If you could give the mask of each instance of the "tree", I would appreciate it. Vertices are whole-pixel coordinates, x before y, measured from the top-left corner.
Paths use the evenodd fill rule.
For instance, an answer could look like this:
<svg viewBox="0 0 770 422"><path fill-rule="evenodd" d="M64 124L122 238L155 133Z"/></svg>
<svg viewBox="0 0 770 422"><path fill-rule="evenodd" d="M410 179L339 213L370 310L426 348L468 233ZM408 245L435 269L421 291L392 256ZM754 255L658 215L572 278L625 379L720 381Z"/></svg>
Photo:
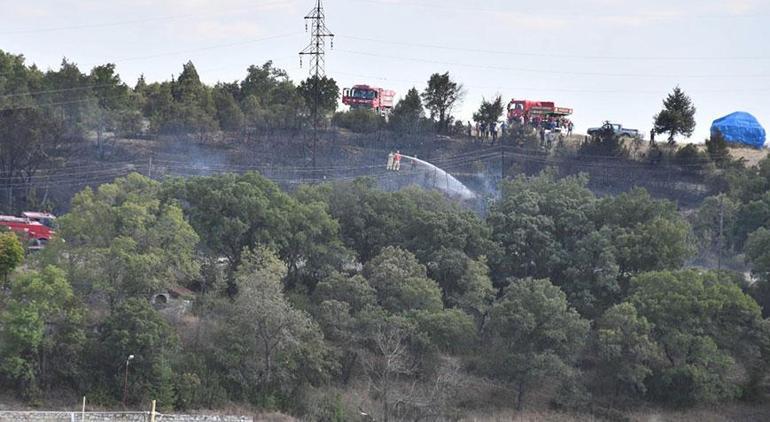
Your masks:
<svg viewBox="0 0 770 422"><path fill-rule="evenodd" d="M389 124L397 132L413 135L418 133L421 129L424 116L424 109L420 95L416 88L412 87L407 93L404 98L399 101L395 106L391 114Z"/></svg>
<svg viewBox="0 0 770 422"><path fill-rule="evenodd" d="M612 231L613 243L616 250L616 258L621 276L627 279L630 275L642 272L678 268L693 251L689 238L690 228L688 223L677 213L675 204L669 201L652 199L645 189L635 189L630 192L613 197L602 198L597 205L593 218L597 227L607 227Z"/></svg>
<svg viewBox="0 0 770 422"><path fill-rule="evenodd" d="M485 125L488 127L498 122L504 111L504 108L501 96L497 96L492 102L487 101L483 99L479 110L473 114L473 120L478 123Z"/></svg>
<svg viewBox="0 0 770 422"><path fill-rule="evenodd" d="M711 159L719 168L723 168L732 162L727 142L721 132L717 130L717 131L711 134L710 138L705 141L706 148L706 152Z"/></svg>
<svg viewBox="0 0 770 422"><path fill-rule="evenodd" d="M18 387L22 396L29 398L37 396L40 392L54 386L73 385L80 369L78 365L85 338L83 328L84 312L74 295L63 271L53 266L47 266L41 272L32 271L16 277L10 282L8 295L2 299L0 310L0 354L2 358L0 365L0 373Z"/></svg>
<svg viewBox="0 0 770 422"><path fill-rule="evenodd" d="M198 238L192 227L186 222L181 209L173 203L160 203L160 183L134 173L124 178L116 179L114 183L102 185L95 191L87 188L73 197L71 212L59 219L60 228L59 233L65 241L53 244L53 251L64 252L54 257L57 263L66 269L76 288L86 294L97 293L107 295L112 305L125 298L149 295L163 287L184 284L197 275L198 267L193 257Z"/></svg>
<svg viewBox="0 0 770 422"><path fill-rule="evenodd" d="M669 133L668 142L673 143L676 135L683 135L689 138L693 133L695 126L695 121L694 117L696 110L690 98L677 86L673 91L663 102L663 110L654 116L654 124L656 133Z"/></svg>
<svg viewBox="0 0 770 422"><path fill-rule="evenodd" d="M587 177L570 177L558 180L553 173L545 172L537 177L518 177L513 180L503 182L501 200L493 205L487 218L495 245L489 252L490 264L495 283L502 285L507 282L509 277L548 277L554 275L553 281L559 281L558 275L568 261L575 243L594 229L591 218L596 202L596 196L586 187Z"/></svg>
<svg viewBox="0 0 770 422"><path fill-rule="evenodd" d="M242 251L261 245L272 246L278 249L282 244L282 235L290 230L285 212L291 199L273 183L256 173L247 173L242 175L229 174L216 176L169 180L164 185L164 197L167 202L178 201L184 205L184 211L192 226L201 238L201 245L205 253L227 258L229 265L228 283L231 295L236 293L234 271L240 266Z"/></svg>
<svg viewBox="0 0 770 422"><path fill-rule="evenodd" d="M583 345L589 326L589 322L581 318L575 310L569 307L564 293L546 279L539 280L527 279L512 282L505 290L502 296L493 304L483 331L484 342L487 353L482 357L486 371L490 376L501 379L514 385L517 393L516 408L522 410L526 393L535 385L545 381L546 377L564 376L575 370L572 365Z"/></svg>
<svg viewBox="0 0 770 422"><path fill-rule="evenodd" d="M697 211L691 218L692 231L699 241L702 248L709 252L716 254L725 254L726 257L730 252L734 251L734 244L733 229L737 223L737 213L740 205L726 195L722 195L708 197L703 200Z"/></svg>
<svg viewBox="0 0 770 422"><path fill-rule="evenodd" d="M93 85L94 94L97 100L97 106L94 111L95 115L95 123L97 138L97 148L100 154L103 154L104 132L110 130L129 131L139 125L135 120L140 119L131 97L130 91L127 85L121 81L120 77L116 72L114 63L94 67L89 76L89 80Z"/></svg>
<svg viewBox="0 0 770 422"><path fill-rule="evenodd" d="M98 107L98 102L91 87L91 83L87 75L81 72L77 65L64 58L58 70L48 70L44 75L42 88L49 91L38 100L40 104L46 111L57 117L61 124L58 135L62 139L73 141L83 139L87 131L94 127L94 109Z"/></svg>
<svg viewBox="0 0 770 422"><path fill-rule="evenodd" d="M325 301L334 300L347 304L352 312L357 312L375 304L376 300L375 295L375 291L361 275L356 275L351 277L335 272L316 285L313 296L317 303L321 303Z"/></svg>
<svg viewBox="0 0 770 422"><path fill-rule="evenodd" d="M429 339L431 344L441 351L452 354L469 353L477 343L478 337L477 328L474 320L471 316L459 309L446 309L438 312L430 311L418 311L409 318L415 321L417 331Z"/></svg>
<svg viewBox="0 0 770 422"><path fill-rule="evenodd" d="M645 382L652 373L652 369L662 357L661 352L657 344L652 338L652 325L643 317L638 315L636 308L628 303L622 303L607 310L597 323L596 338L596 350L599 361L597 367L600 373L599 382L599 387L611 391L616 396L622 393L632 397L644 395L647 390Z"/></svg>
<svg viewBox="0 0 770 422"><path fill-rule="evenodd" d="M7 209L14 209L18 206L15 202L19 184L23 187L28 186L35 176L40 168L49 161L51 157L60 153L63 141L62 126L59 120L55 120L38 108L30 108L16 109L0 109L0 175L5 185L6 193L4 198Z"/></svg>
<svg viewBox="0 0 770 422"><path fill-rule="evenodd" d="M368 345L363 361L366 372L371 382L371 386L378 395L381 403L381 419L386 422L392 417L396 406L402 402L397 386L400 380L413 374L416 368L416 364L408 346L408 341L413 329L411 325L401 317L390 316L383 318L378 318L366 328L365 335Z"/></svg>
<svg viewBox="0 0 770 422"><path fill-rule="evenodd" d="M560 286L567 295L570 303L586 318L594 319L600 316L604 310L621 300L623 292L619 280L619 267L616 256L618 253L613 243L612 229L605 227L599 230L589 233L574 244L574 250L568 254L565 267L562 271L557 272L556 284Z"/></svg>
<svg viewBox="0 0 770 422"><path fill-rule="evenodd" d="M459 308L471 315L480 323L493 300L495 293L489 274L489 270L483 257L477 260L472 259L459 250L442 248L435 253L427 265L430 277L438 282L441 289L446 306Z"/></svg>
<svg viewBox="0 0 770 422"><path fill-rule="evenodd" d="M305 103L312 113L317 100L318 108L318 118L323 118L336 111L338 104L338 99L340 92L338 85L334 79L323 76L319 78L315 76L311 77L301 82L297 89L300 95L305 101Z"/></svg>
<svg viewBox="0 0 770 422"><path fill-rule="evenodd" d="M456 82L452 81L448 72L442 74L435 73L431 76L428 82L428 86L422 95L425 106L430 112L432 120L436 120L436 126L439 133L447 133L452 119L451 113L457 102L462 100L463 94L463 87Z"/></svg>
<svg viewBox="0 0 770 422"><path fill-rule="evenodd" d="M305 193L329 204L329 214L339 222L341 239L347 246L356 252L361 263L369 261L386 246L398 246L415 254L421 262L427 263L434 251L443 247L461 250L472 258L477 258L488 249L488 230L479 217L469 210L460 207L438 192L411 188L396 192L384 192L376 188L375 180L370 179L358 179L352 182L342 182L305 189Z"/></svg>
<svg viewBox="0 0 770 422"><path fill-rule="evenodd" d="M764 227L761 227L750 234L746 243L745 251L747 260L752 264L752 273L759 279L764 282L770 282L770 231Z"/></svg>
<svg viewBox="0 0 770 422"><path fill-rule="evenodd" d="M232 92L238 92L238 84L225 84L219 83L214 87L213 98L216 109L216 114L219 125L223 130L230 131L238 131L243 127L245 119L244 115Z"/></svg>
<svg viewBox="0 0 770 422"><path fill-rule="evenodd" d="M283 236L283 241L279 250L280 257L288 264L288 273L287 280L290 288L299 283L303 283L312 290L316 283L331 273L342 268L344 262L348 262L351 254L344 246L339 238L340 224L329 215L327 203L320 201L300 200L296 198L291 198L285 216L290 228Z"/></svg>
<svg viewBox="0 0 770 422"><path fill-rule="evenodd" d="M752 285L750 291L752 295L762 307L764 315L770 315L770 249L770 230L761 227L749 235L745 248L745 253L746 259L751 265L751 272L753 276L757 278L757 282Z"/></svg>
<svg viewBox="0 0 770 422"><path fill-rule="evenodd" d="M20 263L21 264L24 258L24 250L17 236L14 232L9 231L0 233L0 280L2 280L3 285L6 285L8 281L8 277Z"/></svg>
<svg viewBox="0 0 770 422"><path fill-rule="evenodd" d="M229 174L206 177L170 180L164 184L164 200L172 203L176 201L181 202L192 226L200 236L204 253L226 257L229 265L227 281L230 294L236 294L237 288L234 277L234 271L240 264L242 251L261 245L273 247L288 265L290 282L307 281L312 287L342 261L346 253L338 238L339 225L328 214L325 203L314 201L298 201L280 190L277 185L256 173L250 172L241 175Z"/></svg>
<svg viewBox="0 0 770 422"><path fill-rule="evenodd" d="M767 226L770 221L770 191L757 198L739 205L735 218L735 222L732 227L731 236L735 246L739 250L745 247L749 235L758 229Z"/></svg>
<svg viewBox="0 0 770 422"><path fill-rule="evenodd" d="M660 345L663 358L660 365L656 366L646 385L652 397L662 401L680 404L717 401L736 397L739 393L741 381L730 377L738 360L750 365L758 347L756 334L762 320L759 306L734 283L721 281L716 273L689 271L643 273L632 280L631 296L629 300L640 316L650 322L652 339Z"/></svg>
<svg viewBox="0 0 770 422"><path fill-rule="evenodd" d="M170 85L170 92L173 99L165 124L166 132L196 133L201 137L210 131L218 129L216 118L216 109L212 94L212 90L201 82L198 72L193 63L189 60L183 67L182 71L176 81L172 81Z"/></svg>
<svg viewBox="0 0 770 422"><path fill-rule="evenodd" d="M250 95L258 99L266 99L271 91L280 83L288 80L288 74L284 70L274 67L272 61L269 61L260 66L251 65L247 70L247 76L240 84L242 99L247 99ZM267 101L262 102L267 104Z"/></svg>
<svg viewBox="0 0 770 422"><path fill-rule="evenodd" d="M414 310L420 310L437 311L443 309L440 290L435 281L427 278L425 267L419 263L413 254L395 247L386 247L380 254L367 263L364 269L364 275L375 290L377 294L378 303L387 310L394 313L399 313Z"/></svg>
<svg viewBox="0 0 770 422"><path fill-rule="evenodd" d="M91 363L94 367L94 371L100 371L104 382L111 390L116 401L122 396L127 359L131 354L135 357L129 362L128 393L128 402L138 403L157 398L162 406L166 407L174 404L171 364L179 349L179 341L174 330L150 304L145 298L131 298L118 305L104 322L99 335L94 341Z"/></svg>
<svg viewBox="0 0 770 422"><path fill-rule="evenodd" d="M224 329L221 358L231 380L237 384L245 398L264 403L274 394L288 394L298 383L322 376L325 371L325 347L320 329L307 313L294 308L286 299L283 293L282 280L286 273L286 266L274 254L264 247L245 254L237 272L237 278L240 288Z"/></svg>

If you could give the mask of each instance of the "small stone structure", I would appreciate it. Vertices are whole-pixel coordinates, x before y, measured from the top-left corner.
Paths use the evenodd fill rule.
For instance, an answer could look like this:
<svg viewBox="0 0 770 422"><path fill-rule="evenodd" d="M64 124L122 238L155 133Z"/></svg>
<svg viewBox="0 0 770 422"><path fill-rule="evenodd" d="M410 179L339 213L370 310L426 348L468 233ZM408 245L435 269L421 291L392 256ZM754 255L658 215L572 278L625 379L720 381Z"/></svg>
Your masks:
<svg viewBox="0 0 770 422"><path fill-rule="evenodd" d="M150 412L86 412L83 416L82 412L72 411L57 412L53 411L0 411L0 422L124 422L151 422ZM156 413L155 422L254 422L253 417L241 416L188 415L169 415Z"/></svg>
<svg viewBox="0 0 770 422"><path fill-rule="evenodd" d="M156 293L150 299L151 304L159 311L165 314L180 317L190 311L192 307L192 303L195 296L194 292L183 287L175 286Z"/></svg>

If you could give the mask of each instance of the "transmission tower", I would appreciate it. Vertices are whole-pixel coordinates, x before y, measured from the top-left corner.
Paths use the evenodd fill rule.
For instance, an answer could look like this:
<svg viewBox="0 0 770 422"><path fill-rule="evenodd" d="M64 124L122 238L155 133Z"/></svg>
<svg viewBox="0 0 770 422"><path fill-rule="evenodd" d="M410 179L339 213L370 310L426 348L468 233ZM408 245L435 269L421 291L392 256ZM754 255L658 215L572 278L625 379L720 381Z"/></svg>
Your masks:
<svg viewBox="0 0 770 422"><path fill-rule="evenodd" d="M311 39L309 44L299 53L300 57L300 66L302 66L302 60L304 56L310 56L310 67L309 72L313 80L313 101L312 108L313 130L312 157L313 175L316 176L316 149L318 141L319 113L320 91L320 80L325 74L325 56L326 38L330 40L331 47L333 48L333 40L334 34L326 27L325 18L325 14L321 0L316 0L316 4L304 18L306 30L310 27Z"/></svg>

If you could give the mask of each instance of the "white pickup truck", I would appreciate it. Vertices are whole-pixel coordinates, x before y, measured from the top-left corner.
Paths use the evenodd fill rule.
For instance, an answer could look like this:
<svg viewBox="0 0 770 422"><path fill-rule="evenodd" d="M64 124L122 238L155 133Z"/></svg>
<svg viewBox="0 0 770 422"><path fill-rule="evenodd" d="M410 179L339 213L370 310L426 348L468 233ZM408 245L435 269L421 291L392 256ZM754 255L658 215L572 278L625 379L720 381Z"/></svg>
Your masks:
<svg viewBox="0 0 770 422"><path fill-rule="evenodd" d="M609 121L605 121L601 127L589 128L587 132L589 136L600 136L606 133L611 133L619 137L627 137L636 138L640 137L640 132L636 129L631 129L625 128L620 124L610 123Z"/></svg>

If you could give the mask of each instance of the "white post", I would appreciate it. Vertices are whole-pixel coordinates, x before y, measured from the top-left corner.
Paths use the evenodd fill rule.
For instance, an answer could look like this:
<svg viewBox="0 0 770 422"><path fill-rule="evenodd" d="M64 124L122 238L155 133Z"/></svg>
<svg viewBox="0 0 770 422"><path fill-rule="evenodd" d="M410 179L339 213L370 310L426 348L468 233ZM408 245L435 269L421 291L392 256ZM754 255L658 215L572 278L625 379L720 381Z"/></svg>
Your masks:
<svg viewBox="0 0 770 422"><path fill-rule="evenodd" d="M85 412L86 400L86 396L83 396L82 408L81 417L81 422L85 422Z"/></svg>
<svg viewBox="0 0 770 422"><path fill-rule="evenodd" d="M156 408L156 400L152 400L151 420L151 422L155 422Z"/></svg>

